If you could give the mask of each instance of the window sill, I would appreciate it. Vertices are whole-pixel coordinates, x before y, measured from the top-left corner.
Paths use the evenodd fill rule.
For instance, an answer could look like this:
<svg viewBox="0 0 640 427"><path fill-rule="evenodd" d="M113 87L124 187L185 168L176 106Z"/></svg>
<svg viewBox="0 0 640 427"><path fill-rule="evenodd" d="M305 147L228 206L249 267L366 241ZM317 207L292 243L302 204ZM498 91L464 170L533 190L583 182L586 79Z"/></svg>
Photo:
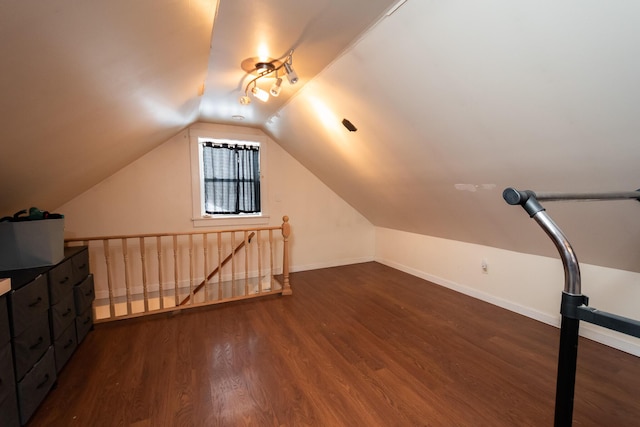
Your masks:
<svg viewBox="0 0 640 427"><path fill-rule="evenodd" d="M211 217L194 218L192 221L194 227L203 227L226 226L234 226L239 225L243 226L250 225L265 225L269 223L270 216L266 215L255 216L251 215L239 215L237 216Z"/></svg>

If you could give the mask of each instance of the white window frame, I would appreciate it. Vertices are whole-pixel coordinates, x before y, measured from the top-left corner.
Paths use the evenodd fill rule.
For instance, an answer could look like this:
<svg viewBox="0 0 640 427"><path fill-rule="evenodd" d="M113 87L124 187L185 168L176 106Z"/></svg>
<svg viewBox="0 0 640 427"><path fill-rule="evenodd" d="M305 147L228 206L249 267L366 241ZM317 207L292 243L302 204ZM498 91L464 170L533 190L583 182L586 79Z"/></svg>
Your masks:
<svg viewBox="0 0 640 427"><path fill-rule="evenodd" d="M193 129L189 130L191 166L192 208L192 221L194 227L235 226L265 225L269 223L267 192L268 185L267 180L267 138L263 136L230 132L210 131L202 129ZM261 212L257 214L213 215L204 212L204 193L202 163L202 145L203 141L218 141L233 144L260 145L260 182Z"/></svg>

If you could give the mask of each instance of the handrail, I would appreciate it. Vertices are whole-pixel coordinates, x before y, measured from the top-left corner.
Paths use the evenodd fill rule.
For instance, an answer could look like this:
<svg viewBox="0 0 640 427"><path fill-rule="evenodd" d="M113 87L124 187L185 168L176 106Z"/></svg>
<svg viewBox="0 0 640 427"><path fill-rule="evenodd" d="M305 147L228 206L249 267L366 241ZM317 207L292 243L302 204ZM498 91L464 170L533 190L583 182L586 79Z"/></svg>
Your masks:
<svg viewBox="0 0 640 427"><path fill-rule="evenodd" d="M94 276L97 300L94 304L94 317L97 322L121 319L182 309L273 294L290 295L288 243L290 231L289 217L284 216L282 225L274 226L194 231L175 233L156 233L67 238L64 243L68 246L82 244L89 247L91 270ZM221 259L229 246L232 251L227 260ZM193 297L203 287L205 292L198 295L197 302ZM275 240L274 233L279 230L282 237ZM281 268L275 261L281 259ZM209 266L218 266L211 272ZM217 281L210 280L217 274ZM179 304L182 299L188 305ZM243 246L244 252L237 252ZM195 288L194 283L201 283ZM230 259L230 265L225 266Z"/></svg>
<svg viewBox="0 0 640 427"><path fill-rule="evenodd" d="M205 234L215 234L220 232L229 233L233 233L257 231L282 230L282 225L278 226L257 227L249 228L241 228L217 230L209 230L185 232L174 232L154 233L127 235L111 235L87 237L77 237L65 238L65 242L78 243L101 240L111 240L135 238L167 237L178 236L200 235Z"/></svg>

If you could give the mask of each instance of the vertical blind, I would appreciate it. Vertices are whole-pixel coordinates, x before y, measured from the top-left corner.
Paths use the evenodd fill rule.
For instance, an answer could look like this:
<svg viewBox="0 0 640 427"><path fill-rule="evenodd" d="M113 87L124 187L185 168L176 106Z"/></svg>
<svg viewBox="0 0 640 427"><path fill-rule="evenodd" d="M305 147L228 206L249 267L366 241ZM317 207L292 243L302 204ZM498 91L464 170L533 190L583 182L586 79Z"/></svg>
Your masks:
<svg viewBox="0 0 640 427"><path fill-rule="evenodd" d="M204 200L206 214L226 214L257 213L261 212L260 192L259 146L242 145L216 144L211 142L204 142L203 147Z"/></svg>

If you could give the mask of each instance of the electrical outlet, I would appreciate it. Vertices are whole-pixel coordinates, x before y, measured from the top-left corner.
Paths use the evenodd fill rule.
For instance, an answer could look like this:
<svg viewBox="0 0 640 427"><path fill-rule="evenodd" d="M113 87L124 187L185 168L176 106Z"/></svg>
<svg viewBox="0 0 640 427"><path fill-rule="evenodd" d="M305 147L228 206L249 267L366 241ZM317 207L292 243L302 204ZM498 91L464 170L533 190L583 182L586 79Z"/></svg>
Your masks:
<svg viewBox="0 0 640 427"><path fill-rule="evenodd" d="M486 259L483 259L481 263L481 267L482 271L484 274L488 274L488 263Z"/></svg>

